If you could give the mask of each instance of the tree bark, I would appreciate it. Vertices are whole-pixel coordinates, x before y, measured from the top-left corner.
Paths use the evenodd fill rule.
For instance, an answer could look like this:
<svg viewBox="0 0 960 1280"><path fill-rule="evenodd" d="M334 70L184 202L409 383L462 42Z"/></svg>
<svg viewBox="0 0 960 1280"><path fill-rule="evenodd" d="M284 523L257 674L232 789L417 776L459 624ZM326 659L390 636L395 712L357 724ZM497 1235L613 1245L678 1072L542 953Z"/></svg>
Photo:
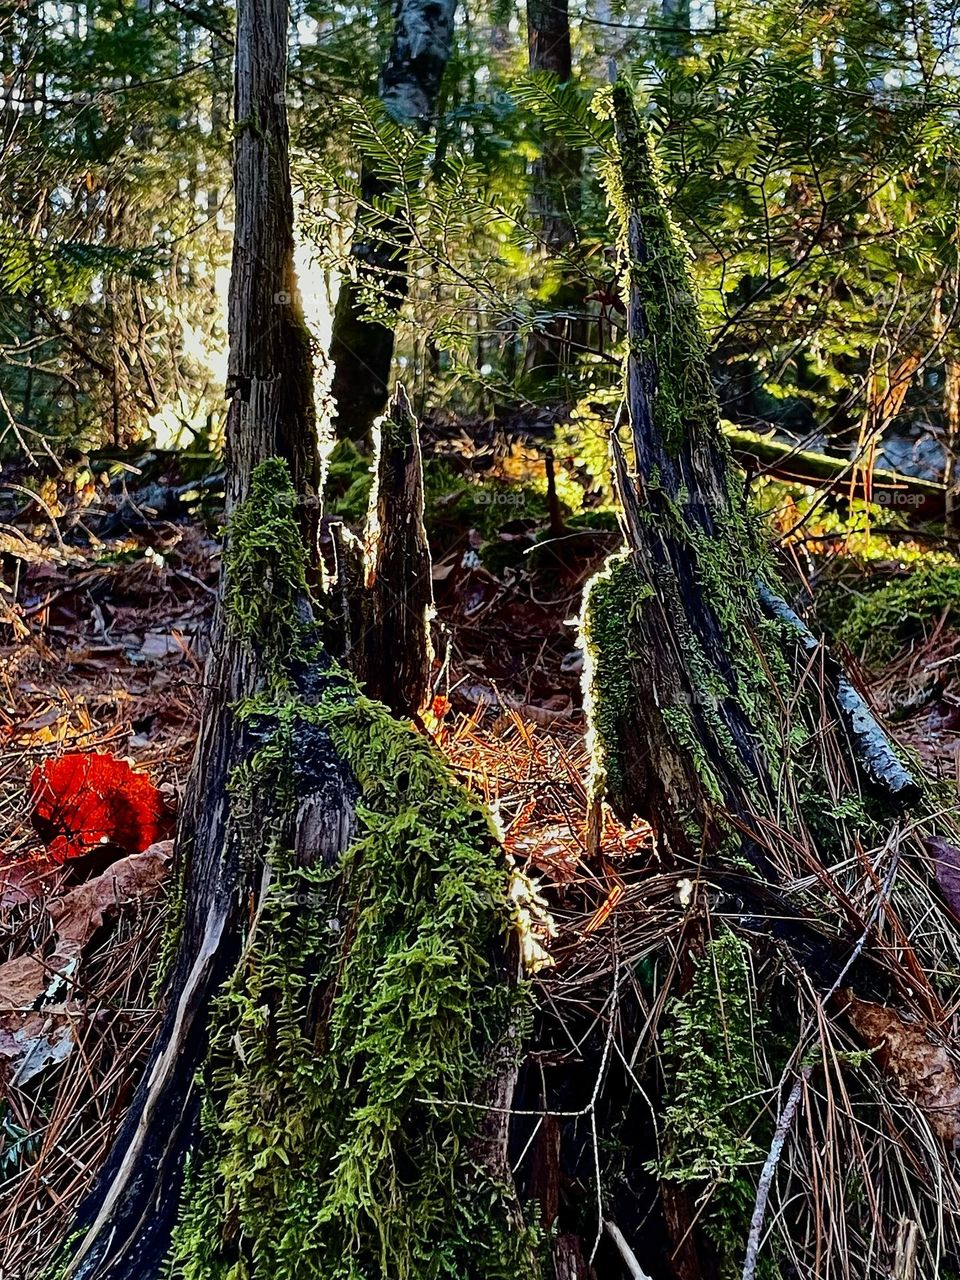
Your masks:
<svg viewBox="0 0 960 1280"><path fill-rule="evenodd" d="M780 752L772 707L777 696L758 660L755 638L774 597L758 580L766 553L737 498L706 356L706 344L684 258L658 189L649 141L624 88L614 89L622 184L615 194L624 218L624 251L629 274L627 400L637 474L630 475L618 440L613 440L617 482L623 504L629 554L615 569L624 596L637 600L630 623L639 633L625 650L631 655L619 707L595 689L601 749L606 751L608 789L615 808L627 820L638 814L653 819L664 843L676 856L695 857L701 838L718 838L724 815L736 815L746 856L765 876L769 871L757 829L757 814L773 803L771 789ZM806 643L795 615L789 624L794 636L780 642L784 654L795 640ZM898 797L907 802L917 799L916 787L897 783ZM611 594L611 582L596 583L597 602ZM884 790L876 775L869 782Z"/></svg>
<svg viewBox="0 0 960 1280"><path fill-rule="evenodd" d="M433 603L431 558L424 522L423 474L418 425L405 391L400 385L381 424L378 445L375 492L372 497L371 518L366 551L366 581L362 598L363 630L354 645L351 664L367 693L385 704L401 717L416 717L426 704L433 658L429 629Z"/></svg>
<svg viewBox="0 0 960 1280"><path fill-rule="evenodd" d="M542 255L547 261L564 253L574 241L581 200L582 150L546 133L540 140L540 156L534 163L531 176L531 210L542 239ZM569 272L553 263L560 282L549 301L553 308L563 313L552 318L541 331L530 336L525 357L526 370L537 382L556 380L562 370L564 351L579 333L575 312L582 307L582 286L569 278ZM572 60L568 0L527 0L528 57L531 73L547 72L561 85L568 85L572 78Z"/></svg>
<svg viewBox="0 0 960 1280"><path fill-rule="evenodd" d="M228 786L231 773L256 744L256 734L236 720L235 707L260 689L265 675L262 658L225 624L223 577L206 680L206 702L177 843L185 896L180 945L165 992L166 1015L151 1061L94 1189L80 1208L66 1275L75 1280L155 1280L166 1257L177 1212L186 1154L196 1143L199 1103L195 1077L207 1048L211 1001L239 958L250 903L260 895L259 870L245 864L238 831L231 830ZM248 496L255 466L275 456L284 459L298 492L297 521L310 558L315 559L319 468L313 409L309 338L303 322L293 263L293 222L284 95L288 22L288 0L240 0L237 11L234 166L236 225L229 303L230 351L226 453L226 507L228 518ZM333 833L329 857L346 838L352 781L328 752L332 786L312 805L321 829Z"/></svg>
<svg viewBox="0 0 960 1280"><path fill-rule="evenodd" d="M616 438L612 441L617 485L623 505L627 547L590 585L584 611L589 710L595 743L596 785L626 823L638 816L652 824L663 865L691 890L698 879L733 889L747 939L776 939L786 973L803 974L801 985L828 1004L842 978L861 991L880 990L880 1000L910 999L892 985L880 950L866 945L871 930L855 917L832 929L791 890L790 849L794 840L826 869L850 847L846 826L807 825L807 795L858 794L858 783L876 799L878 816L862 819L864 838L883 842L894 817L916 803L922 792L862 699L797 616L765 581L772 573L760 529L751 519L733 477L708 366L706 343L682 245L666 211L648 136L625 86L616 85L612 94L619 160L609 182L621 218L629 333L626 391L635 474ZM665 1174L659 1202L675 1280L696 1280L736 1266L736 1227L712 1223L699 1198L709 1185L687 1171L696 1158L684 1147L681 1177ZM824 733L835 739L850 768L833 777L815 743ZM696 973L705 935L693 923L684 941L681 965ZM716 1116L731 1100L683 1096L682 1106ZM676 1106L669 1060L662 1064L661 1106L667 1115ZM713 1229L724 1232L727 1254L719 1262ZM745 943L764 955L762 941ZM833 901L827 888L820 908Z"/></svg>
<svg viewBox="0 0 960 1280"><path fill-rule="evenodd" d="M336 406L335 424L338 437L361 441L368 438L373 422L386 406L394 344L393 325L366 317L362 300L363 292L374 290L391 313L399 313L408 292L408 232L400 219L388 219L382 231L363 229L361 212L351 251L352 277L343 281L334 318L330 355L335 367L331 389ZM395 0L391 50L380 74L379 98L390 119L424 134L429 129L452 44L456 0ZM396 194L390 183L385 181L365 161L361 174L361 202L365 207Z"/></svg>

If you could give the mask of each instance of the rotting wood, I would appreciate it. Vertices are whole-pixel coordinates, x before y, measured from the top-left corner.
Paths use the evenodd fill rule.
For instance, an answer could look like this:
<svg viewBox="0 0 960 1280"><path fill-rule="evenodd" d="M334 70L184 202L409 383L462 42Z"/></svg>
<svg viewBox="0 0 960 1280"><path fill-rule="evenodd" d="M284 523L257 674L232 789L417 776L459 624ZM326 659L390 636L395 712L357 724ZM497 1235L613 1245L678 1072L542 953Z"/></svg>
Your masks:
<svg viewBox="0 0 960 1280"><path fill-rule="evenodd" d="M362 633L353 639L351 664L369 695L385 703L399 716L416 717L428 699L433 657L429 628L433 605L431 556L424 521L423 469L418 424L405 391L399 384L379 430L375 476L365 551L365 587L361 602Z"/></svg>

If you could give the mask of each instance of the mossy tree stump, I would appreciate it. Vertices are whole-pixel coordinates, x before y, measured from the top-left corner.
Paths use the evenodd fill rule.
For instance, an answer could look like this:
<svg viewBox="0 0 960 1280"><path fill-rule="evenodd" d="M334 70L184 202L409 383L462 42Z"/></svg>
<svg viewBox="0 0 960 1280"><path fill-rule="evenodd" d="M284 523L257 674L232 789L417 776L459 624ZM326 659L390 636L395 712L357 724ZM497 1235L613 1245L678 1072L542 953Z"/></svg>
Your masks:
<svg viewBox="0 0 960 1280"><path fill-rule="evenodd" d="M773 1137L773 1120L759 1108L739 1157L725 1118L738 1113L745 1089L760 1090L754 1032L743 1038L732 1010L749 1010L757 995L752 967L772 969L816 1001L830 1002L842 977L861 996L912 1007L916 993L887 969L882 949L867 945L871 934L826 870L821 885L796 890L797 865L830 867L870 840L878 843L922 793L861 698L773 586L777 575L764 537L728 460L684 241L669 217L648 135L627 88L619 83L611 93L619 156L609 173L609 191L620 218L629 334L625 396L629 416L632 469L618 438L611 443L628 547L591 582L586 595L583 622L595 789L626 823L637 817L652 823L661 867L676 874L684 902L704 902L702 891L731 903L740 923L737 937L711 921L707 906L690 918L676 965L678 991L661 1029L661 1059L654 1089L663 1124L658 1160L660 1220L670 1247L666 1271L680 1280L756 1275L758 1236L747 1241L752 1209L762 1225L769 1185L757 1187L758 1163ZM691 999L703 1001L704 974L717 1002L715 1019L690 1019ZM741 986L742 995L720 977L720 948ZM803 1032L784 1026L778 1033L803 1043ZM720 1172L707 1194L711 1158ZM830 813L815 831L814 813ZM778 1067L788 1073L786 1049Z"/></svg>
<svg viewBox="0 0 960 1280"><path fill-rule="evenodd" d="M320 646L322 608L315 600L317 500L309 347L296 295L284 96L289 11L286 0L239 0L237 42L236 240L231 286L231 397L227 449L227 536L200 736L178 841L180 881L158 1043L98 1180L82 1205L56 1275L67 1280L375 1280L379 1277L500 1280L537 1274L532 1241L511 1195L499 1111L491 1132L472 1103L515 1074L515 1039L524 999L510 955L507 874L489 819L454 780L431 744L362 693Z"/></svg>

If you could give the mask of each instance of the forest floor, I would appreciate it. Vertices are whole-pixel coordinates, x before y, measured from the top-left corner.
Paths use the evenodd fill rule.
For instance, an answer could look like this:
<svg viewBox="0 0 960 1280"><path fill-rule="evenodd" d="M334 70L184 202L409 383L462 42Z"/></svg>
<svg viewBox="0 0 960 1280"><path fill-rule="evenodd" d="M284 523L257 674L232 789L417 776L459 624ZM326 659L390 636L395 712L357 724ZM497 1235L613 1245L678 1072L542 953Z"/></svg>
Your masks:
<svg viewBox="0 0 960 1280"><path fill-rule="evenodd" d="M55 862L32 819L36 769L74 752L126 759L152 778L170 815L176 813L188 773L201 703L204 661L219 571L216 494L183 474L183 464L151 459L149 483L128 469L103 486L82 469L41 490L42 502L19 501L0 531L5 587L0 597L0 812L3 818L0 891L0 1280L37 1276L115 1132L157 1026L152 990L172 875L168 844L156 843L148 854ZM588 765L576 625L583 585L618 543L616 530L571 522L526 481L542 479L543 461L536 448L502 445L480 475L443 462L427 485L435 556L437 682L429 726L459 775L492 806L512 858L544 882L559 929L556 957L601 934L629 884L631 858L650 841L644 826L626 830L607 816L597 858L587 858ZM960 777L960 635L943 609L862 684L903 742L942 775ZM349 474L341 487L342 506L349 507Z"/></svg>

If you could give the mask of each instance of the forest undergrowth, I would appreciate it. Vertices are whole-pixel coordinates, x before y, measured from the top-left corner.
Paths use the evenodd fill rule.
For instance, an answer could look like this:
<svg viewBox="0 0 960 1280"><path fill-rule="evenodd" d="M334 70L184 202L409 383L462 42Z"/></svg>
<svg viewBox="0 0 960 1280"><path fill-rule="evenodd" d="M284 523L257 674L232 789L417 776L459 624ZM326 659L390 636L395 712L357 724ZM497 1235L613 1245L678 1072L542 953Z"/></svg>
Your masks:
<svg viewBox="0 0 960 1280"><path fill-rule="evenodd" d="M34 812L37 768L77 753L125 758L152 778L170 814L175 813L188 773L200 708L205 650L219 570L218 478L211 462L152 455L133 470L73 468L37 487L44 500L28 504L14 492L0 536L14 586L0 600L3 759L0 804L4 823L0 899L0 1277L39 1277L114 1136L157 1029L154 994L167 914L177 890L168 844L116 861L50 862ZM688 889L655 866L649 831L591 811L577 626L582 590L620 538L601 488L569 473L535 438L490 438L465 425L452 444L435 447L427 462L427 521L432 543L436 658L433 702L423 720L458 775L488 804L502 833L505 856L532 879L549 913L535 912L539 940L550 956L538 975L559 1061L564 1035L573 1044L597 983L628 955L645 981L690 925ZM931 569L929 544L865 532L865 512L830 513L782 544L784 565L816 583L824 623L862 664L855 677L904 745L942 778L960 778L960 571L948 547L939 547ZM333 461L329 520L354 518L366 503L367 462L347 452ZM766 492L773 527L784 536L813 498ZM714 964L725 965L723 916L702 902ZM610 1033L602 1056L627 1054ZM65 955L67 980L53 980Z"/></svg>

